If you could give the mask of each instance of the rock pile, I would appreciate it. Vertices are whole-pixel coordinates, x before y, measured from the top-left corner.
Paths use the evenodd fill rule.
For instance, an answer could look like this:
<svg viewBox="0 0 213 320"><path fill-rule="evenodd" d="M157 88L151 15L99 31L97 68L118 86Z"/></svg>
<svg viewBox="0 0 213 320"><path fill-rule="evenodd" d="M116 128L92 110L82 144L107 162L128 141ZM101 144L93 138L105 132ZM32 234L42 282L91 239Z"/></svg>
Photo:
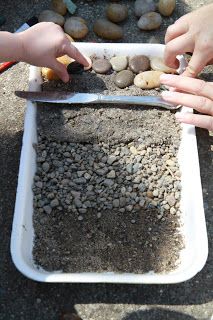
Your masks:
<svg viewBox="0 0 213 320"><path fill-rule="evenodd" d="M117 73L116 74L114 80L117 87L122 89L130 86L134 83L138 87L142 89L149 89L158 88L160 85L160 75L165 72L166 73L175 73L176 71L166 66L161 58L157 57L149 57L142 55L136 55L132 57L122 56L115 56L110 59L102 58L94 59L92 66L94 72L101 74L107 74L113 71Z"/></svg>
<svg viewBox="0 0 213 320"><path fill-rule="evenodd" d="M72 212L78 215L78 221L83 220L85 214L92 208L97 210L97 216L101 219L101 212L105 210L111 210L116 209L120 212L130 212L135 213L144 208L156 208L158 213L158 219L162 219L165 211L179 215L180 183L180 175L176 155L177 149L164 143L161 146L157 145L146 145L140 140L126 144L121 143L119 144L111 145L104 143L86 144L78 143L58 142L44 138L39 137L39 142L36 148L37 154L37 171L34 178L34 207L38 212L49 214L54 210L66 212Z"/></svg>

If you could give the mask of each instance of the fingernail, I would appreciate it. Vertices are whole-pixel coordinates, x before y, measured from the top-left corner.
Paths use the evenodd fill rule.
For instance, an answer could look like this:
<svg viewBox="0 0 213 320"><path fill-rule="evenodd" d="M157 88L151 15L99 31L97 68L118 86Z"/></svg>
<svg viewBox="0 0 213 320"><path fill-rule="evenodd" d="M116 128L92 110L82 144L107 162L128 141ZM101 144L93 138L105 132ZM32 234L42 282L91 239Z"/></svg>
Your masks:
<svg viewBox="0 0 213 320"><path fill-rule="evenodd" d="M160 80L163 81L168 81L174 77L173 75L169 74L164 74L160 75Z"/></svg>

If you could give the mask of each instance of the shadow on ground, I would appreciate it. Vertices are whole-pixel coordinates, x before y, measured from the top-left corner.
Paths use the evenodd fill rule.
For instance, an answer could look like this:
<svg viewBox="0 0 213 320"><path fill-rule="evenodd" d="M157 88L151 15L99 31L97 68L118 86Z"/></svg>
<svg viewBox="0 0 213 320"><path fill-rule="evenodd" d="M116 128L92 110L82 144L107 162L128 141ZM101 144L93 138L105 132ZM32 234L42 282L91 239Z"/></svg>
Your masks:
<svg viewBox="0 0 213 320"><path fill-rule="evenodd" d="M195 318L180 312L170 311L165 309L159 308L153 308L153 309L142 311L144 310L140 310L132 313L128 313L122 320L166 320L166 319L173 320L194 320Z"/></svg>

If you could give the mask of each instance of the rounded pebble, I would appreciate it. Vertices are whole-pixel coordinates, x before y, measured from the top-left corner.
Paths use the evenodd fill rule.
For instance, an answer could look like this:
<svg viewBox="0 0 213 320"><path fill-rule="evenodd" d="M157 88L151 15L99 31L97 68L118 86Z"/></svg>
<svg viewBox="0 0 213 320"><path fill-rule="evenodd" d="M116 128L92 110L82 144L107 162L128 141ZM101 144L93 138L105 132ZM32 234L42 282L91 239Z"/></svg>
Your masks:
<svg viewBox="0 0 213 320"><path fill-rule="evenodd" d="M44 172L48 172L50 168L50 166L48 162L44 162L42 165L42 168Z"/></svg>
<svg viewBox="0 0 213 320"><path fill-rule="evenodd" d="M148 41L148 43L159 44L160 42L160 40L154 36L151 36Z"/></svg>
<svg viewBox="0 0 213 320"><path fill-rule="evenodd" d="M51 3L53 11L54 11L63 16L64 15L66 14L67 10L67 8L63 0L52 0Z"/></svg>
<svg viewBox="0 0 213 320"><path fill-rule="evenodd" d="M134 79L134 75L132 71L128 70L123 70L116 74L115 79L115 83L117 87L121 88L125 88L133 84Z"/></svg>
<svg viewBox="0 0 213 320"><path fill-rule="evenodd" d="M173 12L175 8L176 4L176 0L159 0L158 7L159 12L164 16L170 16Z"/></svg>
<svg viewBox="0 0 213 320"><path fill-rule="evenodd" d="M123 32L122 28L114 23L109 21L106 19L98 19L95 23L93 29L94 31L99 37L110 40L117 40L123 38Z"/></svg>
<svg viewBox="0 0 213 320"><path fill-rule="evenodd" d="M135 3L134 7L135 15L138 17L140 17L146 13L151 12L156 10L156 6L153 0L136 0Z"/></svg>
<svg viewBox="0 0 213 320"><path fill-rule="evenodd" d="M53 208L58 206L59 204L58 198L57 200L56 198L54 199L50 202L50 206Z"/></svg>
<svg viewBox="0 0 213 320"><path fill-rule="evenodd" d="M71 62L67 67L67 70L69 74L82 74L84 70L84 66L76 61Z"/></svg>
<svg viewBox="0 0 213 320"><path fill-rule="evenodd" d="M113 70L114 70L118 72L126 69L128 64L128 60L126 56L116 56L112 58L111 57L110 62L111 63Z"/></svg>
<svg viewBox="0 0 213 320"><path fill-rule="evenodd" d="M150 67L150 61L148 57L143 55L137 55L130 58L129 63L129 68L135 73L139 73L148 70Z"/></svg>
<svg viewBox="0 0 213 320"><path fill-rule="evenodd" d="M164 73L163 72L157 71L145 71L145 72L138 74L134 79L134 84L138 87L142 89L149 89L158 88L160 85L160 75Z"/></svg>
<svg viewBox="0 0 213 320"><path fill-rule="evenodd" d="M55 12L51 10L45 10L41 12L38 18L38 21L41 22L52 22L61 26L63 26L65 21L64 17L56 12Z"/></svg>
<svg viewBox="0 0 213 320"><path fill-rule="evenodd" d="M140 29L143 30L148 30L146 31L154 30L159 28L162 22L162 18L160 14L155 12L150 12L143 15L142 15L137 24Z"/></svg>
<svg viewBox="0 0 213 320"><path fill-rule="evenodd" d="M48 214L49 214L53 211L52 210L51 206L47 205L43 207L44 211Z"/></svg>
<svg viewBox="0 0 213 320"><path fill-rule="evenodd" d="M106 59L98 59L94 61L92 65L93 70L97 73L101 74L105 74L109 72L111 68L111 66L110 62Z"/></svg>
<svg viewBox="0 0 213 320"><path fill-rule="evenodd" d="M176 73L176 70L165 65L163 58L157 57L154 57L150 58L150 64L152 69L156 71L161 71L165 73Z"/></svg>
<svg viewBox="0 0 213 320"><path fill-rule="evenodd" d="M111 21L116 23L124 21L127 18L128 14L128 10L126 6L122 4L119 4L115 3L113 4L109 4L109 5L106 10L106 12L107 18Z"/></svg>
<svg viewBox="0 0 213 320"><path fill-rule="evenodd" d="M66 33L70 35L72 37L76 39L81 39L85 37L88 33L88 30L89 32L87 25L80 19L75 18L77 17L72 17L67 19L64 25L64 29Z"/></svg>

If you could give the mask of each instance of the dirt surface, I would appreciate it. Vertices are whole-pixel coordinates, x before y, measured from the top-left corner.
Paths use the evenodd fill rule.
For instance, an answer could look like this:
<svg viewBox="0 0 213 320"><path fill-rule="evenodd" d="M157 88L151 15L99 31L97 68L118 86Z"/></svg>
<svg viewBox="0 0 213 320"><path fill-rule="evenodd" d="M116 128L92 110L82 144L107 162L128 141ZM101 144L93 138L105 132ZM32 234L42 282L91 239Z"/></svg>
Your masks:
<svg viewBox="0 0 213 320"><path fill-rule="evenodd" d="M123 89L120 89L115 85L114 80L116 73L115 71L110 74L106 75L98 74L93 71L88 71L80 75L72 75L72 80L66 84L65 84L60 81L44 81L42 86L44 91L50 91L55 90L76 92L99 93L106 95L126 95L124 96L132 95L136 96L145 95L156 95L162 89L158 88L158 91L153 89L151 90L143 90L133 85Z"/></svg>
<svg viewBox="0 0 213 320"><path fill-rule="evenodd" d="M178 207L174 208L176 201L171 205L175 214L170 213L170 206L164 211L162 201L167 200L167 194L180 194L176 182L179 178L174 178L179 167L173 167L172 175L162 189L162 185L158 185L159 180L166 181L169 176L165 176L165 163L170 157L175 158L179 147L180 135L180 127L176 122L173 114L169 111L148 108L136 109L129 106L126 110L115 107L109 108L92 107L66 110L44 106L39 108L38 117L38 131L41 137L37 147L38 169L36 177L40 175L38 188L34 188L41 201L47 206L49 192L56 192L55 197L61 203L65 193L71 206L70 210L62 204L62 210L56 208L49 214L45 211L40 212L41 206L35 208L33 219L35 231L34 257L37 264L48 270L62 270L66 272L107 271L143 273L152 270L156 272L167 272L177 267L180 249L184 246L179 230L180 225ZM151 208L152 202L146 203L136 210L127 206L120 212L119 208L108 209L111 197L115 199L123 198L125 203L130 196L134 200L138 197L146 195L146 192L136 192L138 187L134 182L137 177L147 186L147 190L156 190L163 195L156 197L156 205ZM105 199L106 207L100 207L98 202L82 216L83 221L79 221L76 212L71 209L76 200L72 196L72 192L80 192L82 198L91 199L86 186L92 184L97 193L102 194L101 199ZM118 178L114 177L109 191L102 175L106 176L111 169ZM93 178L84 185L85 181L78 182L76 172L81 175L87 171ZM136 147L141 145L143 149L140 157L140 149L138 153L139 160L128 152L131 145ZM143 166L131 177L132 169L126 174L126 160L129 165ZM106 157L110 157L117 154L115 164L109 166L104 162ZM53 182L51 175L56 177L59 168L66 172L63 177ZM51 167L47 174L40 170L41 160ZM69 173L70 187L62 183ZM94 170L90 164L90 159L94 159L94 165L100 169ZM119 194L122 187L133 192ZM42 157L44 149L47 152L43 161ZM70 165L65 162L68 155ZM34 196L36 205L39 198ZM123 148L127 156L121 154ZM97 219L97 211L102 215ZM134 209L138 206L134 201ZM61 162L56 164L53 159ZM71 151L66 154L65 150ZM65 113L65 117L60 116ZM75 160L76 156L80 158Z"/></svg>
<svg viewBox="0 0 213 320"><path fill-rule="evenodd" d="M25 320L30 319L37 320L58 320L62 313L71 312L78 313L82 319L95 319L132 320L136 319L153 320L169 319L180 320L211 320L213 311L213 294L212 290L213 282L213 189L212 161L213 139L206 130L197 130L198 145L205 213L206 218L209 244L209 255L206 265L194 278L181 284L167 285L127 285L83 284L51 284L39 283L26 278L15 267L10 256L10 239L17 182L17 178L23 128L25 102L14 97L14 90L26 90L28 85L28 65L20 63L0 76L0 122L1 150L0 163L1 167L0 186L0 258L0 272L1 276L0 287L0 320L16 319ZM0 1L0 12L7 17L7 22L1 29L13 31L34 14L47 7L47 1L9 1ZM178 1L179 9L172 18L176 19L181 15L211 1L187 0L186 2ZM213 80L211 67L204 77L209 80Z"/></svg>

